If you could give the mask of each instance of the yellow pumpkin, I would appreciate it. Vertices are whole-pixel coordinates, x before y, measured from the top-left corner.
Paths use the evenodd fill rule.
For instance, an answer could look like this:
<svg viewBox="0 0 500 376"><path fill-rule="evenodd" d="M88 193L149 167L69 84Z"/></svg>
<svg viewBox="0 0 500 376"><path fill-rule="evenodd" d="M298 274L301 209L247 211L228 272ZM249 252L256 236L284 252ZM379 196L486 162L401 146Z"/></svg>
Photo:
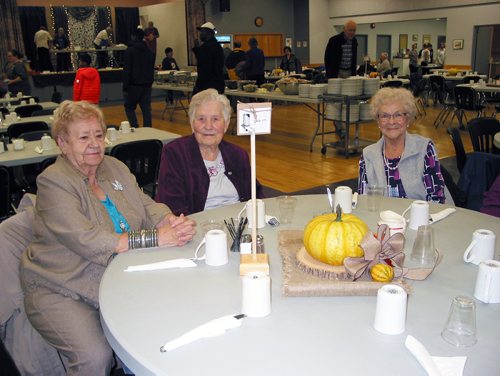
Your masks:
<svg viewBox="0 0 500 376"><path fill-rule="evenodd" d="M379 282L390 282L393 280L394 276L394 271L392 267L388 265L380 263L373 266L370 271L373 280Z"/></svg>
<svg viewBox="0 0 500 376"><path fill-rule="evenodd" d="M315 217L307 224L304 234L304 245L308 253L314 258L325 263L336 266L343 265L343 262L346 257L360 257L365 254L359 244L361 240L369 229L367 225L360 219L354 215L350 214L342 214L339 206L336 214L326 214Z"/></svg>

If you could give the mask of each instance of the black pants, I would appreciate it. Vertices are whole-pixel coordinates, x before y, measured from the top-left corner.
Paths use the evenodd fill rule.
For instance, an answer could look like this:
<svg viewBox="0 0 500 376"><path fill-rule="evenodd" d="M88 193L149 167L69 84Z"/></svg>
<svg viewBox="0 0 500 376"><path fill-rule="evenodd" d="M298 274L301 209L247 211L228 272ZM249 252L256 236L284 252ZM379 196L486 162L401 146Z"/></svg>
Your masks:
<svg viewBox="0 0 500 376"><path fill-rule="evenodd" d="M50 58L50 53L48 48L37 48L38 57L39 65L39 69L42 71L52 71L53 67Z"/></svg>
<svg viewBox="0 0 500 376"><path fill-rule="evenodd" d="M101 47L95 44L94 45L97 51L97 68L106 68L108 65L108 51L106 50L101 50Z"/></svg>
<svg viewBox="0 0 500 376"><path fill-rule="evenodd" d="M138 125L137 117L135 111L138 104L141 109L143 117L143 127L152 127L151 100L151 96L152 90L151 85L140 86L136 86L130 85L127 92L124 92L124 98L125 102L124 105L127 118L131 126L137 127Z"/></svg>
<svg viewBox="0 0 500 376"><path fill-rule="evenodd" d="M70 71L70 65L71 67L70 58L70 53L57 53L57 71Z"/></svg>

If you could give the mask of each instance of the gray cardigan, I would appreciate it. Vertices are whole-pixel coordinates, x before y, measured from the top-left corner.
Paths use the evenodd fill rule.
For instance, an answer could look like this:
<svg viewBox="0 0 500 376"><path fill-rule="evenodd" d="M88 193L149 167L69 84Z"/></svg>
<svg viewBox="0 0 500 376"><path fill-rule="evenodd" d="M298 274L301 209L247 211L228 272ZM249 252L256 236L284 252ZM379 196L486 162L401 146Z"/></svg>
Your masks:
<svg viewBox="0 0 500 376"><path fill-rule="evenodd" d="M80 172L65 158L61 156L37 178L38 194L35 213L34 240L23 255L21 266L23 286L24 290L34 290L40 285L69 297L80 299L97 308L99 283L120 237L114 230L114 226L104 206L93 193L87 177ZM132 175L124 164L112 157L105 156L97 171L97 179L100 186L123 215L132 229L152 228L164 218L170 211L167 206L155 202L141 191ZM112 185L116 181L122 184L124 190L116 190Z"/></svg>
<svg viewBox="0 0 500 376"><path fill-rule="evenodd" d="M415 134L406 133L405 142L405 148L399 164L399 173L406 193L409 198L422 200L426 200L427 193L422 178L424 170L424 160L427 150L428 143L432 140ZM383 186L387 186L387 178L385 172L383 155L382 150L384 143L383 136L378 142L363 149L363 157L365 161L367 179L370 184ZM445 199L452 202L451 197L445 186Z"/></svg>

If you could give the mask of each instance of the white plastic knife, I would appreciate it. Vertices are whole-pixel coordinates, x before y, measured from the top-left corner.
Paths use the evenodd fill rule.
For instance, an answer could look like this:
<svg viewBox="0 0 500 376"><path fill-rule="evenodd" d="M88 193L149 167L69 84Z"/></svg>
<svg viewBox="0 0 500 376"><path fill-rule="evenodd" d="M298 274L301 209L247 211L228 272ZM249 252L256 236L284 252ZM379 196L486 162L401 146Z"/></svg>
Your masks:
<svg viewBox="0 0 500 376"><path fill-rule="evenodd" d="M168 342L160 348L161 353L171 351L177 348L203 338L207 338L225 334L226 330L235 328L241 326L242 322L241 319L245 317L244 313L235 315L227 315L211 321L200 326L171 341Z"/></svg>
<svg viewBox="0 0 500 376"><path fill-rule="evenodd" d="M429 223L432 224L437 222L447 217L457 211L456 210L455 208L447 208L435 214L430 214L430 218Z"/></svg>

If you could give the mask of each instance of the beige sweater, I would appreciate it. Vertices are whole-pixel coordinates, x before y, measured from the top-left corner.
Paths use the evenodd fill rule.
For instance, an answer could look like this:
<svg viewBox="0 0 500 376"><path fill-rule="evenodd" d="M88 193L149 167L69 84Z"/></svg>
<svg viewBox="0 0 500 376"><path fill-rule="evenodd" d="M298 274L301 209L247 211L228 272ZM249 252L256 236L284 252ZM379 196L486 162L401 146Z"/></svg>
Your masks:
<svg viewBox="0 0 500 376"><path fill-rule="evenodd" d="M50 166L37 178L38 196L36 205L34 230L35 239L23 255L21 262L21 271L24 290L33 290L40 286L47 287L57 292L75 299L82 299L97 308L99 283L118 243L119 235L115 232L113 224L104 206L93 193L87 177L74 168L64 157L60 156L54 165ZM101 187L125 218L132 229L152 228L164 218L170 211L167 206L155 202L141 191L137 185L134 177L123 163L106 155L97 172L97 179ZM122 184L124 190L116 190L113 186L114 181Z"/></svg>

